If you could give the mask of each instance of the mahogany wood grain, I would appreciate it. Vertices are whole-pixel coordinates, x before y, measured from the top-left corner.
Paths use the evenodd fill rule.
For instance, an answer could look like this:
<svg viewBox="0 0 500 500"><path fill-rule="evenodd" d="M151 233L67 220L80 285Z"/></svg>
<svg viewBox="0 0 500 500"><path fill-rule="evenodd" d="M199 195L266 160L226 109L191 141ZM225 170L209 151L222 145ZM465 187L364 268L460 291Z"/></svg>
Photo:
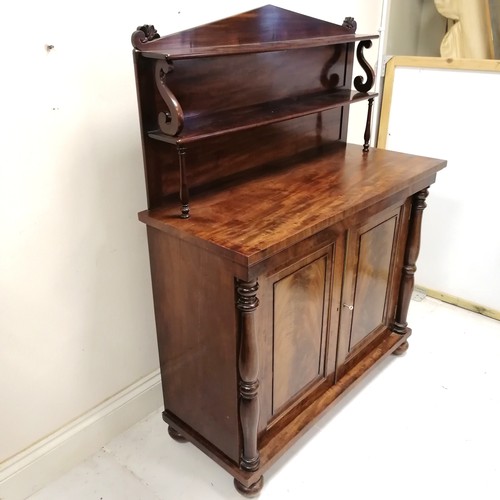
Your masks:
<svg viewBox="0 0 500 500"><path fill-rule="evenodd" d="M186 191L280 158L285 158L316 146L346 138L349 104L371 96L350 91L353 67L344 63L352 58L353 47L345 45L226 57L207 57L195 61L185 60L170 62L149 60L136 51L134 55L147 181L149 208L161 205L165 196L176 194L186 206ZM170 148L187 147L185 156L179 156ZM164 126L173 130L170 135L160 131ZM297 57L301 62L301 71L297 71ZM183 215L189 213L184 206ZM161 145L151 144L159 140Z"/></svg>
<svg viewBox="0 0 500 500"><path fill-rule="evenodd" d="M351 227L348 232L344 281L343 288L337 363L337 377L341 376L353 366L380 341L381 335L394 323L397 300L397 290L399 286L407 232L410 207L410 200L404 200L374 215L362 218L363 223Z"/></svg>
<svg viewBox="0 0 500 500"><path fill-rule="evenodd" d="M354 44L352 29L325 23L335 32L347 34L352 38L348 43L324 43L306 48L297 48L292 42L287 50L260 51L224 57L220 53L208 54L195 60L181 58L174 61L170 58L158 60L148 59L141 50L134 51L148 193L149 209L161 205L165 197L175 194L181 199L183 218L188 216L187 191L233 174L261 165L270 160L269 151L274 152L273 160L289 157L312 147L346 139L350 103L374 97L368 94L351 91ZM269 15L271 19L253 28L268 25L281 9L271 8L257 9L260 22ZM178 156L170 150L168 145L187 147L185 156ZM252 134L237 134L261 127L265 129ZM275 127L268 126L284 121L293 121L286 125ZM152 145L150 140L164 142L162 147ZM140 44L140 49L163 39ZM295 16L284 10L286 20ZM229 161L221 162L221 151L225 156ZM294 28L283 32L288 36ZM250 157L241 153L253 152ZM275 35L279 37L283 33L279 30ZM300 71L296 70L300 59ZM230 132L232 137L223 137ZM219 141L213 139L223 135ZM231 21L238 24L237 18Z"/></svg>
<svg viewBox="0 0 500 500"><path fill-rule="evenodd" d="M412 207L410 226L405 254L405 259L399 297L398 306L396 313L396 319L393 327L393 331L400 334L404 334L408 325L407 320L407 316L412 293L414 286L414 276L416 269L416 263L420 249L420 240L423 211L427 206L425 201L429 193L428 189L423 189L414 195Z"/></svg>
<svg viewBox="0 0 500 500"><path fill-rule="evenodd" d="M155 80L159 94L162 98L163 102L167 107L169 111L163 111L158 114L158 124L160 129L164 134L175 135L182 130L184 123L184 114L180 105L177 99L167 85L167 74L174 70L171 62L164 60L157 60L155 63Z"/></svg>
<svg viewBox="0 0 500 500"><path fill-rule="evenodd" d="M269 6L161 38L150 24L137 28L132 37L148 201L148 209L138 215L147 227L164 405L163 416L172 439L191 442L233 475L237 491L246 496L257 496L264 483L263 474L315 421L389 354L405 352L411 332L406 320L419 246L422 213L428 187L447 162L377 149L368 150L373 94L369 94L374 76L362 53L376 36L355 35L356 21L348 17L341 26ZM364 147L346 144L350 105L368 98L369 106ZM351 91L356 43L359 61L366 75L353 79L358 93Z"/></svg>
<svg viewBox="0 0 500 500"><path fill-rule="evenodd" d="M244 265L252 265L309 236L335 224L374 204L395 195L403 199L434 182L436 172L443 168L447 162L435 159L418 157L384 150L372 149L368 155L363 155L361 146L337 144L330 148L322 148L280 163L267 166L192 196L191 201L191 219L185 221L178 218L178 207L176 203L166 203L164 207L154 210L142 212L139 216L141 221L171 235L185 239Z"/></svg>
<svg viewBox="0 0 500 500"><path fill-rule="evenodd" d="M243 443L240 464L241 468L248 471L258 470L260 461L257 440L257 435L259 416L259 362L258 343L254 313L259 304L257 296L258 284L257 280L248 282L236 280L236 306L240 314L240 321L239 334L240 342L238 363L239 379L239 399L240 419Z"/></svg>
<svg viewBox="0 0 500 500"><path fill-rule="evenodd" d="M374 99L371 96L368 100L368 110L365 129L364 136L363 153L367 153L369 151L369 147L371 136L371 129L372 111Z"/></svg>
<svg viewBox="0 0 500 500"><path fill-rule="evenodd" d="M259 280L260 286L259 290L260 304L255 313L257 330L259 334L260 384L259 396L261 408L259 426L260 436L287 413L293 412L293 407L314 387L326 376L325 346L328 342L328 311L329 307L332 270L332 259L337 259L336 248L332 243L339 236L329 232L330 237L326 243L322 235L317 235L290 248L275 259L267 260L265 266L259 266L260 276ZM274 302L278 295L276 288L281 289L281 285L287 284L294 275L318 261L325 261L324 296L321 303L311 303L311 298L305 297L305 302L322 309L322 316L317 334L320 339L319 351L316 352L316 359L312 356L314 366L305 368L311 372L311 376L305 379L294 364L293 353L294 346L287 346L286 341L294 332L298 335L295 353L299 363L303 364L299 345L303 346L298 330L291 324L292 330L287 330L285 326L289 319L276 316ZM275 392L293 392L286 405L280 408L275 401ZM303 327L301 331L306 337L304 341L306 348L309 326L299 317ZM296 391L290 391L290 384L296 386ZM332 336L335 344L336 327ZM289 307L282 299L283 308ZM341 273L335 278L341 281ZM291 364L284 361L286 356ZM287 378L288 373L291 377L290 382ZM295 291L300 293L300 286ZM285 292L290 291L286 287ZM328 368L333 371L334 367Z"/></svg>
<svg viewBox="0 0 500 500"><path fill-rule="evenodd" d="M346 80L345 60L347 48L343 45L333 47L327 46L314 48L243 55L236 55L229 57L213 56L195 60L178 60L171 63L172 69L165 77L165 83L175 96L191 123L192 134L197 133L196 128L219 134L227 127L237 126L240 120L249 124L248 114L259 122L260 112L267 113L275 107L286 115L286 105L294 106L289 112L297 113L324 106L331 106L337 92L339 92L338 100L349 96L351 82ZM305 101L301 108L301 97L308 98L310 102ZM213 124L209 124L211 114L215 114ZM297 71L297 60L301 60L300 71ZM329 99L327 94L334 94ZM217 127L218 121L222 130ZM155 60L148 63L155 64Z"/></svg>
<svg viewBox="0 0 500 500"><path fill-rule="evenodd" d="M322 46L361 40L376 39L378 35L355 35L352 28L338 25L269 5L228 18L160 38L144 44L141 48L145 55L151 57L167 56L171 59L202 57L213 54L235 54L282 50L292 48Z"/></svg>
<svg viewBox="0 0 500 500"><path fill-rule="evenodd" d="M338 401L361 382L371 370L376 365L401 345L406 340L406 335L399 339L396 334L388 335L363 359L333 385L318 395L311 395L311 399L303 402L302 410L292 422L282 429L277 429L275 434L268 437L268 441L261 447L261 473L265 473L268 468L313 425L329 406ZM250 477L249 482L254 478Z"/></svg>
<svg viewBox="0 0 500 500"><path fill-rule="evenodd" d="M319 115L308 115L295 120L271 124L256 129L239 131L229 135L218 135L192 143L186 149L186 171L188 187L194 192L207 188L225 179L279 160L285 160L310 149L339 140L342 126L342 108L325 111ZM155 177L159 179L155 206L162 205L165 201L164 197L178 193L179 179L179 164L173 146L146 136L147 145L154 143L154 150L157 154L150 162L149 169L156 172Z"/></svg>
<svg viewBox="0 0 500 500"><path fill-rule="evenodd" d="M153 228L148 228L148 235L153 291L163 393L165 408L212 443L235 462L239 463L240 447L238 405L237 340L237 318L234 295L234 273L223 260L194 246L183 245L181 241L170 238ZM174 423L174 429L182 429Z"/></svg>
<svg viewBox="0 0 500 500"><path fill-rule="evenodd" d="M351 331L349 351L353 350L355 346L384 321L393 246L395 242L397 214L382 223L367 230L359 236L358 242L359 246L358 260L355 273L356 277L355 292L353 301L355 305L352 315Z"/></svg>
<svg viewBox="0 0 500 500"><path fill-rule="evenodd" d="M395 350L391 353L397 356L403 355L408 349L409 348L409 344L408 341L405 341Z"/></svg>
<svg viewBox="0 0 500 500"><path fill-rule="evenodd" d="M372 40L363 40L358 44L356 52L357 61L362 68L365 73L366 78L360 75L355 77L353 82L354 88L360 92L368 92L372 87L374 83L375 79L375 75L374 71L369 64L366 59L364 55L364 48L370 49L372 45ZM372 101L369 106L371 107ZM365 141L366 143L366 136Z"/></svg>
<svg viewBox="0 0 500 500"><path fill-rule="evenodd" d="M401 335L388 333L370 352L367 356L354 366L340 379L333 385L317 387L316 392L310 394L308 398L303 400L293 418L287 421L283 420L283 425L274 426L260 443L260 468L254 472L245 471L223 454L211 443L191 429L183 422L167 412L164 413L164 420L182 431L184 435L191 436L190 441L240 482L243 486L249 487L258 481L280 457L302 437L316 422L324 414L326 409L337 403L367 377L371 370L403 344L411 333L411 329L407 329L407 334Z"/></svg>
<svg viewBox="0 0 500 500"><path fill-rule="evenodd" d="M291 273L274 283L273 347L273 415L278 415L284 407L290 404L302 390L324 374L326 329L327 290L330 280L327 274L330 254L326 254Z"/></svg>
<svg viewBox="0 0 500 500"><path fill-rule="evenodd" d="M302 96L287 97L276 101L260 103L235 109L198 115L186 118L183 130L179 135L171 136L156 130L147 133L150 138L171 144L180 145L187 145L203 139L260 127L267 125L327 111L331 109L366 100L373 102L374 93L367 94L346 90L339 90L327 92L320 92ZM370 142L369 128L365 135L365 141ZM367 123L371 119L371 106Z"/></svg>

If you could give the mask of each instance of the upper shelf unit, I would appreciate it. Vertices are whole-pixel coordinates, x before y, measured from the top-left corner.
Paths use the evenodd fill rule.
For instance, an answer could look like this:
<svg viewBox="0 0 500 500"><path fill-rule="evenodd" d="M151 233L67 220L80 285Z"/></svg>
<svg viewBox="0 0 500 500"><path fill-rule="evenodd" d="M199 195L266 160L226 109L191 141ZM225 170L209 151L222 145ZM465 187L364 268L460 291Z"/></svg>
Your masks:
<svg viewBox="0 0 500 500"><path fill-rule="evenodd" d="M132 36L132 42L135 48L141 51L144 56L152 58L167 58L171 60L204 57L218 55L229 55L313 47L375 39L378 35L355 35L356 25L352 18L347 18L342 26L269 5L251 11L173 34L161 37L153 31L146 32L139 28Z"/></svg>
<svg viewBox="0 0 500 500"><path fill-rule="evenodd" d="M364 58L363 51L371 46L377 35L356 35L356 22L351 17L338 25L269 5L254 10L163 37L159 36L153 26L146 25L138 28L132 35L147 184L149 208L160 206L178 191L184 219L189 217L189 195L224 178L337 142L346 142L350 104L368 99L368 124L375 94L370 92L374 82L374 72ZM365 74L354 77L353 71L355 56ZM367 152L370 132L368 125L363 149Z"/></svg>
<svg viewBox="0 0 500 500"><path fill-rule="evenodd" d="M149 120L146 132L150 138L182 146L198 140L279 122L321 112L375 96L368 92L373 84L373 73L363 58L362 49L370 46L375 35L355 35L356 23L352 18L347 18L342 26L313 18L269 5L238 15L160 38L152 26L142 26L131 36L141 68L140 74L143 80L149 74L149 88L143 87L157 109L155 120ZM357 92L351 91L354 42L359 42L358 57L367 74L366 79L359 77L353 82Z"/></svg>

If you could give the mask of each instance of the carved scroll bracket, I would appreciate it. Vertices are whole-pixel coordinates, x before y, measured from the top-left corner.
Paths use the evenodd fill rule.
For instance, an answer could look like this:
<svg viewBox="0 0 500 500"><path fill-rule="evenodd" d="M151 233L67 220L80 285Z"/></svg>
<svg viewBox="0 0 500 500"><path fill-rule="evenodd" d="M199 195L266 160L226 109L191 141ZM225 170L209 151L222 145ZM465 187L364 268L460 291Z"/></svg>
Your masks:
<svg viewBox="0 0 500 500"><path fill-rule="evenodd" d="M166 59L164 60L157 60L155 64L155 78L156 84L162 98L167 106L168 110L167 112L160 112L158 115L158 124L161 131L168 135L176 135L182 130L184 123L184 113L179 103L173 93L171 92L166 83L166 77L169 72L173 71L173 64Z"/></svg>
<svg viewBox="0 0 500 500"><path fill-rule="evenodd" d="M142 45L155 39L160 38L160 36L157 31L154 27L154 25L145 25L137 27L136 31L133 32L131 39L132 45L136 49L141 51Z"/></svg>
<svg viewBox="0 0 500 500"><path fill-rule="evenodd" d="M342 26L347 29L351 31L353 33L355 33L357 28L357 23L353 17L346 17L343 22Z"/></svg>
<svg viewBox="0 0 500 500"><path fill-rule="evenodd" d="M239 375L240 420L243 442L240 464L241 469L254 472L259 468L260 458L257 443L257 435L259 415L260 410L258 396L259 381L258 376L259 368L257 336L255 326L254 313L259 303L256 295L259 286L257 281L247 281L236 280L236 307L240 314L240 346L238 367Z"/></svg>
<svg viewBox="0 0 500 500"><path fill-rule="evenodd" d="M338 62L342 54L342 50L340 45L335 45L334 47L332 56L328 60L322 69L320 79L322 86L327 89L333 89L339 86L340 81L340 77L339 73L331 72L331 71L335 66Z"/></svg>
<svg viewBox="0 0 500 500"><path fill-rule="evenodd" d="M365 48L369 49L372 45L372 40L363 40L359 42L356 53L357 59L360 65L366 74L366 82L362 76L356 76L354 80L354 85L355 89L359 92L368 93L373 86L375 79L375 75L374 71L365 58L363 52Z"/></svg>

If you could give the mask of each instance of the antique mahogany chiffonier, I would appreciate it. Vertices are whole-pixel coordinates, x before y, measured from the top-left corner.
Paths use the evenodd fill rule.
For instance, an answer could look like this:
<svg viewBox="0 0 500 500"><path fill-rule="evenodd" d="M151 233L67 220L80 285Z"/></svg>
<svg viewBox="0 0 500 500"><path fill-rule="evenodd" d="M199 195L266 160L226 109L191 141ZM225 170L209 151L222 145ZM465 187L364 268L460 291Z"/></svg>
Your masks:
<svg viewBox="0 0 500 500"><path fill-rule="evenodd" d="M321 414L388 354L405 352L410 331L406 321L419 245L421 221L427 193L444 161L369 148L374 75L363 54L376 37L356 34L356 22L348 17L341 26L272 6L268 6L161 38L151 25L141 26L132 35L148 201L148 209L138 215L147 228L165 411L163 415L173 439L192 442L232 475L238 492L251 497L262 489L264 473ZM350 105L361 100L368 104L364 147L346 143ZM360 62L360 76L352 75L355 57Z"/></svg>

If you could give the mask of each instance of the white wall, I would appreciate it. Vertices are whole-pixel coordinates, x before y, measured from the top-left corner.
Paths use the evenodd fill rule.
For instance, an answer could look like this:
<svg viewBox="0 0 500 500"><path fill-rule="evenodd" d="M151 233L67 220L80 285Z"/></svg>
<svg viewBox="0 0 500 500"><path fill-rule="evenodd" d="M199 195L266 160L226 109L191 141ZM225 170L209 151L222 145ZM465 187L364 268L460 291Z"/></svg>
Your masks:
<svg viewBox="0 0 500 500"><path fill-rule="evenodd" d="M391 55L396 54L415 54L418 44L419 30L421 11L422 7L421 0L408 2L407 0L390 0L390 6L388 20L388 29L386 49L386 53Z"/></svg>
<svg viewBox="0 0 500 500"><path fill-rule="evenodd" d="M187 0L179 4L155 0L140 3L126 1L88 2L84 5L60 0L35 1L1 3L0 14L5 29L0 86L1 161L0 166L0 391L2 406L0 413L0 462L16 454L80 416L158 367L145 231L135 214L146 207L130 39L131 32L142 23L154 24L162 35L256 7L266 2L239 1L202 3ZM358 20L358 32L373 33L378 29L382 0L338 1L334 3L313 0L276 2L279 6L339 23L348 15ZM364 118L351 136L362 142ZM47 53L46 44L54 45L54 49Z"/></svg>
<svg viewBox="0 0 500 500"><path fill-rule="evenodd" d="M439 56L441 41L445 33L446 19L438 13L433 0L390 0L389 16L387 30L387 40L385 53L389 55L408 55L431 56Z"/></svg>

